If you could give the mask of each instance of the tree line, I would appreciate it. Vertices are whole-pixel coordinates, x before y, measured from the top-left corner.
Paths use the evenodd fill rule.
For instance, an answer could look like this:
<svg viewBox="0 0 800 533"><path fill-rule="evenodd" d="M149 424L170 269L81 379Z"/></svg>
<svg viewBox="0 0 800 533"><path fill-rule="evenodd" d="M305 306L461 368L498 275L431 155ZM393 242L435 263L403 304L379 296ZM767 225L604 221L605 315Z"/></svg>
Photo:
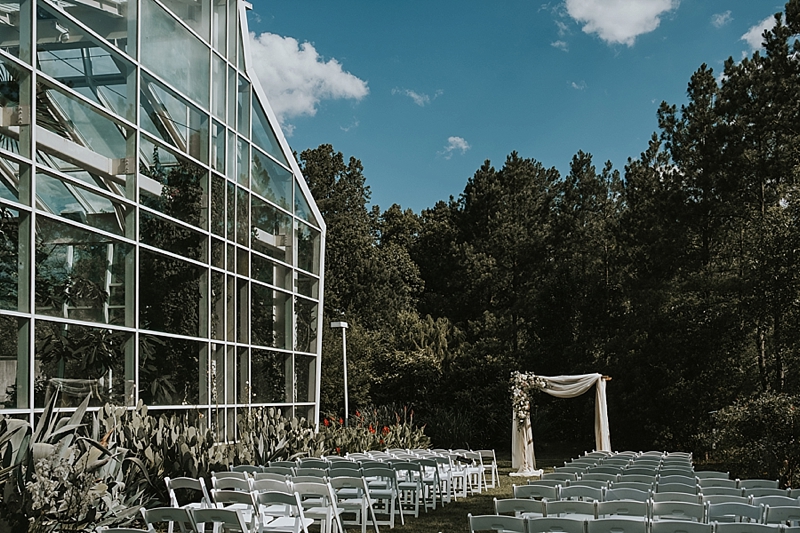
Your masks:
<svg viewBox="0 0 800 533"><path fill-rule="evenodd" d="M391 405L413 409L436 445L507 446L512 425L508 383L512 369L548 375L600 372L613 377L608 389L613 447L707 450L713 447L714 414L745 398L800 394L800 277L797 264L800 251L800 0L791 0L764 36L763 48L738 62L728 59L721 74L703 64L689 79L685 105L660 104L657 130L638 158L628 160L621 173L609 162L598 166L590 153L577 152L566 175L512 151L499 169L487 160L468 180L463 192L417 214L396 204L385 210L370 204L370 192L361 162L324 145L299 153L298 161L327 224L324 323L344 318L352 326L348 333L350 404L362 408ZM593 399L552 402L542 396L534 399L534 429L553 439L582 440L591 448ZM342 413L341 337L327 330L323 336L321 409L326 413Z"/></svg>

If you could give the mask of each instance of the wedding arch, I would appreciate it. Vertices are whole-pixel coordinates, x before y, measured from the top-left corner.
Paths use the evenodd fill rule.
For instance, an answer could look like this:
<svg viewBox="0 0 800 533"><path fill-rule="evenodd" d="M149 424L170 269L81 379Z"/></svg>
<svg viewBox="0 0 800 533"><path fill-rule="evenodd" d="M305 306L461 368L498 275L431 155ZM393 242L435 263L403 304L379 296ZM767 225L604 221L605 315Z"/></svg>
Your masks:
<svg viewBox="0 0 800 533"><path fill-rule="evenodd" d="M540 391L559 398L571 398L584 394L594 385L596 389L595 420L596 450L611 451L606 395L606 382L609 378L600 374L589 374L551 377L515 372L512 375L512 401L514 413L514 421L512 431L512 468L518 468L517 472L510 475L528 476L540 474L536 469L530 413L530 396L532 392Z"/></svg>

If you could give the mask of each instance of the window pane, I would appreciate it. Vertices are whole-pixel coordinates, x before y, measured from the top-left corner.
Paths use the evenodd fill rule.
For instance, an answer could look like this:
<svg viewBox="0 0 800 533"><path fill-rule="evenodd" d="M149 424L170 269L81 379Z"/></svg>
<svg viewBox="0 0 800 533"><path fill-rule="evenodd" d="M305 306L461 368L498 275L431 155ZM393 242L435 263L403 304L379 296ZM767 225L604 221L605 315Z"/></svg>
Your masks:
<svg viewBox="0 0 800 533"><path fill-rule="evenodd" d="M249 212L250 208L250 194L244 189L237 187L237 200L236 204L237 212L236 218L237 224L237 243L248 247L249 242L250 224L249 220L250 214Z"/></svg>
<svg viewBox="0 0 800 533"><path fill-rule="evenodd" d="M211 39L213 48L225 56L226 38L226 31L227 19L226 14L227 4L227 0L213 0L212 27Z"/></svg>
<svg viewBox="0 0 800 533"><path fill-rule="evenodd" d="M206 377L206 368L200 369L200 363L205 360L205 353L207 349L207 342L186 340L147 334L140 336L139 395L146 405L191 405L198 404L200 376Z"/></svg>
<svg viewBox="0 0 800 533"><path fill-rule="evenodd" d="M317 333L317 322L319 310L317 302L310 301L302 298L295 298L296 328L296 338L295 350L311 353L316 353Z"/></svg>
<svg viewBox="0 0 800 533"><path fill-rule="evenodd" d="M145 206L192 225L203 228L206 210L204 196L204 186L209 173L199 166L177 157L173 153L142 138L142 151L140 165L140 202Z"/></svg>
<svg viewBox="0 0 800 533"><path fill-rule="evenodd" d="M249 176L249 167L248 162L250 158L250 144L240 138L237 138L237 180L239 184L248 187L250 183Z"/></svg>
<svg viewBox="0 0 800 533"><path fill-rule="evenodd" d="M291 264L293 260L291 248L292 221L290 216L281 212L276 208L253 196L251 200L252 204L251 222L252 228L252 249L284 262Z"/></svg>
<svg viewBox="0 0 800 533"><path fill-rule="evenodd" d="M279 165L267 156L263 154L258 150L253 150L252 159L252 190L255 192L286 209L291 211L292 187L292 174L287 170Z"/></svg>
<svg viewBox="0 0 800 533"><path fill-rule="evenodd" d="M105 236L58 222L40 215L37 219L36 252L36 312L45 315L114 324L126 324L125 291L133 286L133 279L126 280L126 262L132 260L133 246Z"/></svg>
<svg viewBox="0 0 800 533"><path fill-rule="evenodd" d="M240 76L239 75L238 82L237 107L237 120L238 130L240 134L249 139L250 135L250 83Z"/></svg>
<svg viewBox="0 0 800 533"><path fill-rule="evenodd" d="M211 271L211 309L212 313L211 320L211 339L224 340L224 331L225 319L224 315L225 309L225 274L221 272Z"/></svg>
<svg viewBox="0 0 800 533"><path fill-rule="evenodd" d="M19 277L20 273L19 254L20 215L19 211L0 204L0 309L18 310ZM24 312L27 309L19 309Z"/></svg>
<svg viewBox="0 0 800 533"><path fill-rule="evenodd" d="M36 372L35 403L36 407L43 407L48 390L52 393L59 390L59 407L76 407L90 391L93 397L89 405L103 405L106 401L126 406L126 396L130 396L134 375L125 376L125 357L133 358L133 351L129 343L132 334L125 332L38 320L35 327L35 362L34 367Z"/></svg>
<svg viewBox="0 0 800 533"><path fill-rule="evenodd" d="M224 238L225 232L225 179L218 175L212 173L211 192L211 232L216 235Z"/></svg>
<svg viewBox="0 0 800 533"><path fill-rule="evenodd" d="M316 372L316 368L317 358L315 357L300 355L295 355L295 378L297 390L295 401L300 402L311 402L315 400Z"/></svg>
<svg viewBox="0 0 800 533"><path fill-rule="evenodd" d="M11 409L28 405L28 398L17 398L18 360L18 348L21 320L14 317L0 315L0 408L7 408ZM22 394L24 397L28 387L24 386Z"/></svg>
<svg viewBox="0 0 800 533"><path fill-rule="evenodd" d="M296 230L295 235L298 254L298 267L315 274L319 274L320 254L321 237L319 231L296 220Z"/></svg>
<svg viewBox="0 0 800 533"><path fill-rule="evenodd" d="M264 110L256 98L254 96L253 101L253 112L252 139L255 144L274 157L288 167L288 162L280 146L276 136L268 120Z"/></svg>
<svg viewBox="0 0 800 533"><path fill-rule="evenodd" d="M252 308L252 326L253 344L277 348L290 349L292 345L291 321L291 297L285 293L254 283L251 288L253 301Z"/></svg>
<svg viewBox="0 0 800 533"><path fill-rule="evenodd" d="M188 2L181 0L162 0L162 2L170 11L207 41L209 40L210 20L210 4L205 0Z"/></svg>
<svg viewBox="0 0 800 533"><path fill-rule="evenodd" d="M132 35L128 35L129 28L135 27L134 21L135 9L129 8L127 0L103 3L102 10L81 2L59 2L59 7L83 23L120 50L132 56L136 53L135 43ZM67 20L54 10L48 10L47 4L39 1L37 15L37 34L41 40L66 47L82 41L84 32L73 33L75 27L68 27L63 23Z"/></svg>
<svg viewBox="0 0 800 533"><path fill-rule="evenodd" d="M19 58L20 38L20 0L12 0L4 3L9 12L6 23L0 24L0 49L18 58ZM15 16L10 16L12 12Z"/></svg>
<svg viewBox="0 0 800 533"><path fill-rule="evenodd" d="M287 365L291 366L291 355L282 353L265 350L253 349L251 357L253 403L282 403L288 401L286 380L287 372Z"/></svg>
<svg viewBox="0 0 800 533"><path fill-rule="evenodd" d="M296 288L298 293L304 296L315 299L319 298L318 292L319 282L318 278L299 272L297 272Z"/></svg>
<svg viewBox="0 0 800 533"><path fill-rule="evenodd" d="M204 109L209 109L209 57L210 49L182 26L152 0L141 0L142 34L141 45L142 63L160 77L172 84L180 91Z"/></svg>
<svg viewBox="0 0 800 533"><path fill-rule="evenodd" d="M207 238L204 234L142 210L139 213L141 242L194 260L206 261L206 251Z"/></svg>
<svg viewBox="0 0 800 533"><path fill-rule="evenodd" d="M286 290L292 290L292 270L288 267L265 258L256 253L251 253L251 270L252 278L263 283L267 283Z"/></svg>
<svg viewBox="0 0 800 533"><path fill-rule="evenodd" d="M140 283L140 327L147 329L188 336L201 336L205 328L200 318L202 302L206 301L206 270L193 264L144 249L140 249L139 279Z"/></svg>

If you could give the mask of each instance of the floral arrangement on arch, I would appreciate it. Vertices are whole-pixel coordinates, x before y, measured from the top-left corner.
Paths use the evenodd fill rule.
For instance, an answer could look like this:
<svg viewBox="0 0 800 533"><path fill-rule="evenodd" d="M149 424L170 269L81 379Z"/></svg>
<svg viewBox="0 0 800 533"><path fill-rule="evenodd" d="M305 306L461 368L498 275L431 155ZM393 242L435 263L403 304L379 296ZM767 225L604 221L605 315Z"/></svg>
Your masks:
<svg viewBox="0 0 800 533"><path fill-rule="evenodd" d="M512 406L517 423L521 428L530 415L530 394L535 391L541 390L547 388L547 380L534 374L525 374L514 370L511 377Z"/></svg>

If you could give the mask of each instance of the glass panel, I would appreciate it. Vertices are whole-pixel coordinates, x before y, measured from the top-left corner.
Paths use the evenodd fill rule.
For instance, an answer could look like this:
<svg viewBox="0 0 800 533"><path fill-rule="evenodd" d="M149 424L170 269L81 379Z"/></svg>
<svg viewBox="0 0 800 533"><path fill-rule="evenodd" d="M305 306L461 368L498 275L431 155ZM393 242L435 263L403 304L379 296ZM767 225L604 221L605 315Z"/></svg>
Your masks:
<svg viewBox="0 0 800 533"><path fill-rule="evenodd" d="M297 391L295 401L300 402L313 402L315 399L316 373L316 366L317 358L315 357L300 355L295 355L295 379Z"/></svg>
<svg viewBox="0 0 800 533"><path fill-rule="evenodd" d="M292 290L292 270L288 267L282 265L269 260L256 253L251 253L251 266L252 276L255 280L271 284L283 289Z"/></svg>
<svg viewBox="0 0 800 533"><path fill-rule="evenodd" d="M41 172L37 176L37 182L36 191L40 206L61 217L94 227L121 236L125 236L125 221L131 207L125 204L110 199L87 189Z"/></svg>
<svg viewBox="0 0 800 533"><path fill-rule="evenodd" d="M224 122L226 118L226 72L226 62L214 53L212 56L212 107L211 111L215 117Z"/></svg>
<svg viewBox="0 0 800 533"><path fill-rule="evenodd" d="M232 68L228 68L228 116L227 125L232 128L235 128L235 124L237 105L237 78L236 71Z"/></svg>
<svg viewBox="0 0 800 533"><path fill-rule="evenodd" d="M192 405L198 403L200 377L206 378L206 368L200 369L200 363L205 360L206 342L142 334L140 338L139 397L146 405Z"/></svg>
<svg viewBox="0 0 800 533"><path fill-rule="evenodd" d="M38 320L35 326L35 407L43 407L47 394L59 391L58 407L76 407L90 391L93 397L89 405L102 405L106 402L126 405L126 390L131 391L134 376L125 374L125 356L132 358L133 352L128 345L132 335L128 332Z"/></svg>
<svg viewBox="0 0 800 533"><path fill-rule="evenodd" d="M236 318L237 314L236 307L236 278L228 274L226 284L226 338L232 343L236 338Z"/></svg>
<svg viewBox="0 0 800 533"><path fill-rule="evenodd" d="M275 134L268 120L264 110L254 95L253 102L253 107L252 139L255 144L274 157L288 167L288 163Z"/></svg>
<svg viewBox="0 0 800 533"><path fill-rule="evenodd" d="M27 70L4 58L0 58L0 98L0 109L9 108L18 108L20 104L21 90L25 84L29 73ZM7 128L0 135L0 148L15 153L20 153L19 140L19 133ZM0 39L8 26L0 24ZM26 100L23 105L30 105Z"/></svg>
<svg viewBox="0 0 800 533"><path fill-rule="evenodd" d="M226 213L227 235L227 239L230 241L235 241L236 228L235 219L235 215L236 211L235 207L236 201L236 186L231 182L227 182L227 199L226 203L227 207Z"/></svg>
<svg viewBox="0 0 800 533"><path fill-rule="evenodd" d="M19 201L20 171L20 164L13 160L0 156L0 199L15 201ZM9 138L4 137L0 133L0 143ZM27 169L27 165L23 166Z"/></svg>
<svg viewBox="0 0 800 533"><path fill-rule="evenodd" d="M238 3L229 1L228 4L228 52L227 59L232 63L236 63L236 37L238 34L237 30L238 14Z"/></svg>
<svg viewBox="0 0 800 533"><path fill-rule="evenodd" d="M316 299L319 299L318 292L319 282L318 278L299 272L297 272L297 279L296 284L297 292L301 295Z"/></svg>
<svg viewBox="0 0 800 533"><path fill-rule="evenodd" d="M319 225L305 197L301 188L297 182L295 182L295 214L299 217L312 224L313 225L318 227Z"/></svg>
<svg viewBox="0 0 800 533"><path fill-rule="evenodd" d="M249 252L246 248L238 247L237 250L237 266L236 273L241 276L248 277L249 273L250 256Z"/></svg>
<svg viewBox="0 0 800 533"><path fill-rule="evenodd" d="M235 261L235 248L233 244L227 244L227 260L226 262L228 272L235 272L236 268Z"/></svg>
<svg viewBox="0 0 800 533"><path fill-rule="evenodd" d="M211 347L210 368L209 367L210 381L210 404L217 405L224 403L225 395L225 356L226 348L224 344L211 343ZM217 420L214 423L222 423L223 426L225 421Z"/></svg>
<svg viewBox="0 0 800 533"><path fill-rule="evenodd" d="M50 10L40 3L38 27L39 32L37 46L38 66L42 71L109 110L132 121L135 120L133 95L128 92L128 80L135 70L134 65L121 54L91 36L77 25L61 15L55 10ZM54 38L56 27L61 34L69 38L65 42Z"/></svg>
<svg viewBox="0 0 800 533"><path fill-rule="evenodd" d="M212 237L211 256L211 265L218 268L223 269L225 268L225 243L218 239Z"/></svg>
<svg viewBox="0 0 800 533"><path fill-rule="evenodd" d="M11 409L27 405L27 399L23 398L18 402L17 396L18 348L20 325L20 319L8 316L0 315L0 408L7 408ZM5 298L0 293L0 299Z"/></svg>
<svg viewBox="0 0 800 533"><path fill-rule="evenodd" d="M291 298L287 294L253 282L252 287L252 298L253 302L252 309L252 328L253 344L277 348L291 348L291 330L286 328L291 326Z"/></svg>
<svg viewBox="0 0 800 533"><path fill-rule="evenodd" d="M253 349L251 356L253 403L281 403L289 401L286 395L287 391L286 383L287 371L287 365L291 366L291 355L282 353L265 350Z"/></svg>
<svg viewBox="0 0 800 533"><path fill-rule="evenodd" d="M235 179L236 165L236 159L233 155L236 151L236 135L232 131L228 131L227 156L227 168L226 175L229 179L233 180Z"/></svg>
<svg viewBox="0 0 800 533"><path fill-rule="evenodd" d="M250 228L249 218L250 214L249 212L250 204L249 200L250 196L246 190L237 187L237 214L236 218L237 224L237 243L245 246L249 246L249 241L248 236Z"/></svg>
<svg viewBox="0 0 800 533"><path fill-rule="evenodd" d="M162 249L201 262L206 260L206 252L207 236L199 232L140 209L139 215L140 229L140 239L142 243Z"/></svg>
<svg viewBox="0 0 800 533"><path fill-rule="evenodd" d="M245 71L245 66L244 57L245 53L241 36L238 32L237 34L238 40L238 53L237 57L239 70L243 72Z"/></svg>
<svg viewBox="0 0 800 533"><path fill-rule="evenodd" d="M178 90L204 109L209 109L209 83L210 67L209 48L188 31L152 0L142 0L141 5L142 30L141 49L143 65L152 70L156 75L172 84Z"/></svg>
<svg viewBox="0 0 800 533"><path fill-rule="evenodd" d="M250 83L240 76L238 80L237 111L237 120L238 130L240 134L249 139L250 135Z"/></svg>
<svg viewBox="0 0 800 533"><path fill-rule="evenodd" d="M295 349L299 351L312 353L316 352L318 316L319 309L317 302L306 300L302 298L295 298L296 328L296 333L295 338L296 342Z"/></svg>
<svg viewBox="0 0 800 533"><path fill-rule="evenodd" d="M236 278L237 287L237 303L236 316L237 334L236 341L242 343L249 343L250 313L250 303L248 282L244 279Z"/></svg>
<svg viewBox="0 0 800 533"><path fill-rule="evenodd" d="M141 143L140 180L140 201L143 205L189 224L203 228L206 210L204 188L205 182L208 178L208 172L200 166L178 157L171 152L142 138Z"/></svg>
<svg viewBox="0 0 800 533"><path fill-rule="evenodd" d="M11 0L3 3L4 12L3 13L3 21L0 25L0 49L18 58L19 58L20 38L20 0Z"/></svg>
<svg viewBox="0 0 800 533"><path fill-rule="evenodd" d="M224 316L225 308L225 298L224 294L225 286L225 274L221 272L211 271L211 310L212 314L211 321L211 339L224 340L224 328L225 320Z"/></svg>
<svg viewBox="0 0 800 533"><path fill-rule="evenodd" d="M90 169L93 164L99 172L110 174L113 168L112 161L103 161L98 155L108 159L124 159L127 154L127 130L118 123L102 115L86 104L48 84L40 83L41 92L37 97L37 124L45 129L66 140L53 139L49 136L38 135L38 148L65 160L70 161L83 168Z"/></svg>
<svg viewBox="0 0 800 533"><path fill-rule="evenodd" d="M213 0L212 27L212 31L211 38L213 47L223 55L225 55L226 39L226 26L227 22L226 11L228 2L225 0Z"/></svg>
<svg viewBox="0 0 800 533"><path fill-rule="evenodd" d="M205 324L201 323L202 307L207 300L206 293L206 281L207 270L184 261L140 248L139 258L140 264L139 272L140 328L188 336L203 336L202 332L206 330Z"/></svg>
<svg viewBox="0 0 800 533"><path fill-rule="evenodd" d="M0 204L0 309L18 310L18 285L20 273L19 252L20 215L19 211ZM4 391L0 390L0 394Z"/></svg>
<svg viewBox="0 0 800 533"><path fill-rule="evenodd" d="M225 135L226 130L225 130L224 126L214 121L212 128L212 149L211 162L214 169L219 172L224 174L226 170L225 143L226 138Z"/></svg>
<svg viewBox="0 0 800 533"><path fill-rule="evenodd" d="M251 223L252 245L253 249L281 261L292 264L293 256L291 247L292 237L292 220L290 216L285 214L257 197L251 197L252 205L252 218Z"/></svg>
<svg viewBox="0 0 800 533"><path fill-rule="evenodd" d="M221 237L225 237L225 179L213 173L211 179L211 232Z"/></svg>
<svg viewBox="0 0 800 533"><path fill-rule="evenodd" d="M249 175L249 167L248 162L250 157L249 153L250 149L250 144L240 138L237 138L237 179L238 183L246 187L250 186Z"/></svg>
<svg viewBox="0 0 800 533"><path fill-rule="evenodd" d="M104 2L101 7L82 2L59 2L59 7L90 28L114 46L132 56L136 53L134 37L128 33L130 28L134 28L135 9L129 8L127 1ZM39 39L48 42L69 45L82 41L82 31L77 34L72 34L72 28L67 28L64 24L66 18L58 16L57 11L47 9L47 5L39 1L37 15L38 22L37 31Z"/></svg>
<svg viewBox="0 0 800 533"><path fill-rule="evenodd" d="M253 150L252 163L252 190L284 208L291 211L292 184L293 182L291 172L280 166L274 161L256 149L257 150Z"/></svg>
<svg viewBox="0 0 800 533"><path fill-rule="evenodd" d="M142 127L151 134L167 142L179 150L188 154L204 162L208 162L208 116L190 103L149 76L142 75L141 105Z"/></svg>
<svg viewBox="0 0 800 533"><path fill-rule="evenodd" d="M196 0L188 2L184 0L160 0L170 11L207 41L209 40L210 22L210 6L208 0Z"/></svg>
<svg viewBox="0 0 800 533"><path fill-rule="evenodd" d="M319 231L296 220L295 224L296 228L295 236L296 240L295 246L298 252L298 267L315 274L319 275L320 253L321 235Z"/></svg>
<svg viewBox="0 0 800 533"><path fill-rule="evenodd" d="M249 352L248 348L242 347L238 349L238 366L237 393L238 403L247 403L252 389L249 374Z"/></svg>
<svg viewBox="0 0 800 533"><path fill-rule="evenodd" d="M133 246L90 231L74 227L40 215L37 219L36 248L36 312L45 315L114 324L125 324L125 287L132 287L133 279L126 280L126 262L132 260Z"/></svg>

